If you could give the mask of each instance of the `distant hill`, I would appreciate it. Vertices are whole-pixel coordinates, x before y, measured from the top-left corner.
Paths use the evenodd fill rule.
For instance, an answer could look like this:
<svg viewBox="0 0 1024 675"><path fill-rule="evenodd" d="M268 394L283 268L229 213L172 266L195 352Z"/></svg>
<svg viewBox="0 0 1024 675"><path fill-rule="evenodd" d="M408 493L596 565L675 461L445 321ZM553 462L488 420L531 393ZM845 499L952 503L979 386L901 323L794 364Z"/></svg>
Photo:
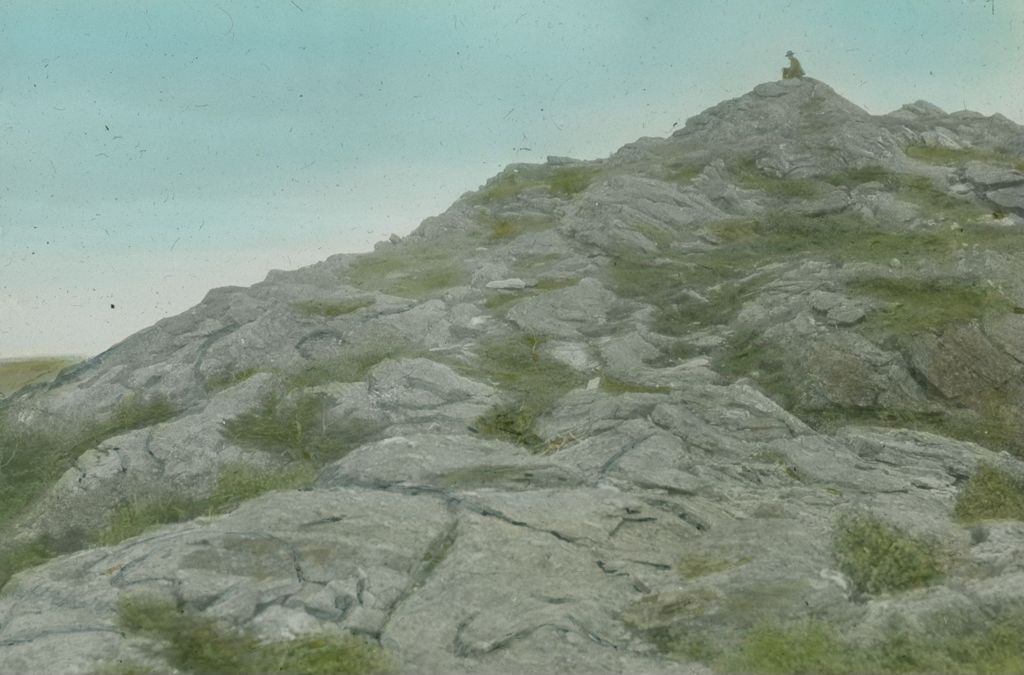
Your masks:
<svg viewBox="0 0 1024 675"><path fill-rule="evenodd" d="M47 382L57 375L62 369L82 359L74 357L62 357L0 359L0 397L6 397L23 387L32 384Z"/></svg>

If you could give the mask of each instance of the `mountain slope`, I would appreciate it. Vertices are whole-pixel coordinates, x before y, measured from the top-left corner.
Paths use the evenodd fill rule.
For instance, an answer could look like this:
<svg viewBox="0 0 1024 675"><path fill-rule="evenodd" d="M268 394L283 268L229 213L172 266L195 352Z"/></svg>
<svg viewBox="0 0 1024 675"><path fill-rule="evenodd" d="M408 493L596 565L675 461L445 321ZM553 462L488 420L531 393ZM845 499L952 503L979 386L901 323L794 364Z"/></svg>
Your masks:
<svg viewBox="0 0 1024 675"><path fill-rule="evenodd" d="M821 669L827 657L837 671L940 670L959 660L966 669L1019 670L1020 574L1024 510L1021 407L1024 402L1024 129L999 116L949 114L921 101L884 116L871 116L817 80L765 83L694 117L669 139L641 139L599 162L550 157L545 165L513 165L402 240L291 272L274 272L254 287L215 289L197 306L3 402L0 419L3 561L12 578L0 594L0 669L257 671L286 650L311 654L313 635L371 669L384 658L399 672L687 672ZM132 602L167 620L140 621ZM338 628L367 638L366 646L334 635ZM215 664L193 655L214 651L226 655Z"/></svg>

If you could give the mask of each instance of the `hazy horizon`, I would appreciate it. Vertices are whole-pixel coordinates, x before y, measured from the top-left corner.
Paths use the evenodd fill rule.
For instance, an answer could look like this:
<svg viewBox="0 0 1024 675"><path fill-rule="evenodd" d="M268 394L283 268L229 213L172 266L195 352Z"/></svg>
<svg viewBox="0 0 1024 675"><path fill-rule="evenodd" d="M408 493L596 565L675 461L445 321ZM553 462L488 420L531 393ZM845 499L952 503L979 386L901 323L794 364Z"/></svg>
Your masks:
<svg viewBox="0 0 1024 675"><path fill-rule="evenodd" d="M332 2L301 0L137 3L121 0L32 2L9 0L0 7L0 261L0 358L56 354L94 355L142 328L194 305L214 286L255 284L271 269L295 269L341 252L364 252L393 233L403 235L512 162L542 162L547 155L601 158L641 136L665 136L692 115L778 77L788 48L796 52L808 73L875 115L922 98L950 111L967 108L1023 122L1024 7L984 0L945 0L896 6L879 0L795 0L769 8L759 1L681 2L677 0L527 0L502 6L470 0L444 0L427 6L395 0Z"/></svg>

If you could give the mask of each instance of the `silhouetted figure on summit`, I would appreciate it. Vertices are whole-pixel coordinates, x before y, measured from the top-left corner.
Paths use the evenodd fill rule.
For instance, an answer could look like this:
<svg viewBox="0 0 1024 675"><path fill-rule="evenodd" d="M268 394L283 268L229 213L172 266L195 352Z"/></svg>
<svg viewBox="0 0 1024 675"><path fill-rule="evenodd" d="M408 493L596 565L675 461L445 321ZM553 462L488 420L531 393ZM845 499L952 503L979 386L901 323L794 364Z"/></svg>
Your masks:
<svg viewBox="0 0 1024 675"><path fill-rule="evenodd" d="M782 75L783 79L803 78L805 74L799 61L795 58L794 54L790 49L786 54L790 62L790 66L782 69Z"/></svg>

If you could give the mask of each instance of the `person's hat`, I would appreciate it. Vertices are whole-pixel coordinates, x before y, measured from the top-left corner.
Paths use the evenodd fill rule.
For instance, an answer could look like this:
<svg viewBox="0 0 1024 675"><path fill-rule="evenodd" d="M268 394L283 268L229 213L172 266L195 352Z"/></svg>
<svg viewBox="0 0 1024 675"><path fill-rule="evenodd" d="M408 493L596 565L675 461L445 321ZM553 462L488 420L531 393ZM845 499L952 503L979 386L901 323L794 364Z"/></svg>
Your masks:
<svg viewBox="0 0 1024 675"><path fill-rule="evenodd" d="M789 52L788 50L785 56L787 57L790 57L794 55L794 53L790 50Z"/></svg>

